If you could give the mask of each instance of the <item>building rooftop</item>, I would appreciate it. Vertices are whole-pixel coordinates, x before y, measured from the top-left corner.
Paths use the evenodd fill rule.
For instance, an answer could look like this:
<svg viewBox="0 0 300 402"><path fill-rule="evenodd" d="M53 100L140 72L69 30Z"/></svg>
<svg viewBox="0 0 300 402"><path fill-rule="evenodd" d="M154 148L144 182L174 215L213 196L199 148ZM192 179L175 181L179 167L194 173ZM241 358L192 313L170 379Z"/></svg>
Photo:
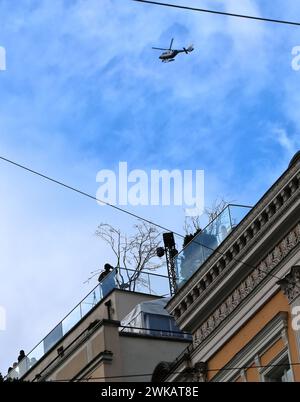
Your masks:
<svg viewBox="0 0 300 402"><path fill-rule="evenodd" d="M51 350L69 333L76 327L79 322L80 322L115 289L126 291L126 292L139 293L156 296L170 296L169 283L169 278L165 276L148 272L142 272L138 280L134 281L129 280L133 270L122 268L115 268L93 289L87 295L64 319L60 321L54 329L49 332L15 368L8 373L7 378L18 379L23 377Z"/></svg>

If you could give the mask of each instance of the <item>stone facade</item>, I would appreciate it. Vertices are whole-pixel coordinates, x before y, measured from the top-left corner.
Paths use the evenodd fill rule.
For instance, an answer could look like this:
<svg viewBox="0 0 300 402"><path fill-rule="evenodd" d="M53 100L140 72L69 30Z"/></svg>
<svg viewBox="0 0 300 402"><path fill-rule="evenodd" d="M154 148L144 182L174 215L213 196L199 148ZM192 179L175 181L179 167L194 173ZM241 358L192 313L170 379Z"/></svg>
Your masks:
<svg viewBox="0 0 300 402"><path fill-rule="evenodd" d="M193 334L193 344L173 362L167 381L200 381L196 368L198 363L207 367L206 376L202 376L201 380L212 380L214 376L222 381L252 381L256 380L267 381L272 374L272 369L253 369L252 374L246 368L259 366L263 362L299 361L300 355L300 338L291 328L290 307L300 302L300 162L299 155L293 159L289 167L242 221L228 236L219 247L175 295L167 305L167 309L175 318L180 328ZM232 376L229 369L233 363L246 364ZM300 380L300 368L295 367L289 377ZM226 375L221 372L212 374L213 369L221 369L223 364L229 371Z"/></svg>

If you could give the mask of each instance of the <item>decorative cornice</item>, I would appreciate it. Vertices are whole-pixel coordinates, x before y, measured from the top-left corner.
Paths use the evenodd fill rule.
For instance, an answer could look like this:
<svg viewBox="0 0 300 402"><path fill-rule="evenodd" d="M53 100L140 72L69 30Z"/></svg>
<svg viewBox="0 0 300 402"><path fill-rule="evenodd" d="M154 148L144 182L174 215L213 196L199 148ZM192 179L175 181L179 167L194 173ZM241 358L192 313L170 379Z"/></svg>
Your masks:
<svg viewBox="0 0 300 402"><path fill-rule="evenodd" d="M207 342L207 339L217 327L221 325L227 317L245 301L246 297L252 293L271 272L274 269L300 244L300 221L291 232L289 232L273 250L258 266L231 294L214 312L198 329L195 333L193 341L177 358L174 362L169 377L175 369L178 371L181 364L187 360L187 356L191 356L200 346L204 341ZM174 379L177 381L181 375L180 375Z"/></svg>
<svg viewBox="0 0 300 402"><path fill-rule="evenodd" d="M295 164L300 161L300 151L298 151L293 157L290 162L289 167L291 167Z"/></svg>
<svg viewBox="0 0 300 402"><path fill-rule="evenodd" d="M203 341L224 321L226 317L234 311L244 300L264 279L300 242L300 223L298 223L296 227L291 231L289 233L258 266L255 270L250 273L247 277L231 294L198 329L195 333L194 338L194 346L198 345ZM300 276L300 270L292 270L291 274L299 284Z"/></svg>
<svg viewBox="0 0 300 402"><path fill-rule="evenodd" d="M200 303L224 277L227 273L231 271L233 266L237 264L270 229L270 228L287 210L290 206L299 200L300 186L300 179L299 164L296 164L285 173L271 188L262 199L251 211L242 222L224 241L215 253L203 264L201 268L169 302L167 308L169 312L173 314L175 318L178 322L182 321L182 316L188 313L189 307L195 302Z"/></svg>
<svg viewBox="0 0 300 402"><path fill-rule="evenodd" d="M286 277L279 281L278 282L282 290L287 297L290 304L297 298L300 296L300 266L294 266Z"/></svg>
<svg viewBox="0 0 300 402"><path fill-rule="evenodd" d="M184 382L207 382L208 366L206 362L196 362L194 366L185 368L179 378L180 378L179 381Z"/></svg>

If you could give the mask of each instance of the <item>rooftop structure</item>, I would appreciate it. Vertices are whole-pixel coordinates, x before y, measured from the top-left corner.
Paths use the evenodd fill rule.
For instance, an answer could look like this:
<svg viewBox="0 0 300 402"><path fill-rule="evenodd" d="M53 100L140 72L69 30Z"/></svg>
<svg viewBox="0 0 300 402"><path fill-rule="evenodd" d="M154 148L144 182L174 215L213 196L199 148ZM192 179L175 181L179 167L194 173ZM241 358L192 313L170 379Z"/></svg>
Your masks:
<svg viewBox="0 0 300 402"><path fill-rule="evenodd" d="M7 377L14 379L24 378L33 370L37 367L42 360L46 359L49 354L61 346L66 338L79 327L98 306L104 303L114 291L119 290L123 296L122 297L123 302L116 301L119 310L114 315L105 308L104 312L108 320L120 320L134 308L136 304L143 300L154 299L158 297L169 296L169 284L168 277L150 272L142 272L137 280L131 281L132 270L121 268L115 268L62 320L48 333L16 367L8 373ZM132 294L133 302L128 302L131 298L130 294ZM104 317L103 311L98 319ZM152 335L155 333L155 328L153 328ZM126 330L126 325L121 328Z"/></svg>

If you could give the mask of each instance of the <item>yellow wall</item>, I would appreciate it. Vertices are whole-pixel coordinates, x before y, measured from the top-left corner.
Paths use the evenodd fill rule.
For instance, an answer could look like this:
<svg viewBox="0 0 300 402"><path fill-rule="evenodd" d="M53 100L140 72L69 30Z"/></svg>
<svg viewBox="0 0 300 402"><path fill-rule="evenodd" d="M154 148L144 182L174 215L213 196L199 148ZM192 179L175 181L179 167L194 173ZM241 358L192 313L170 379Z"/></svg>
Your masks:
<svg viewBox="0 0 300 402"><path fill-rule="evenodd" d="M260 365L264 366L268 364L274 357L275 356L279 355L279 354L285 347L283 340L282 341L282 338L276 342L264 353L260 356Z"/></svg>
<svg viewBox="0 0 300 402"><path fill-rule="evenodd" d="M298 363L298 358L296 342L294 333L291 327L291 319L290 308L285 295L279 290L236 334L208 361L208 368L211 369L222 368L243 348L250 342L252 338L268 324L280 311L284 311L288 312L288 338L291 355L291 363ZM262 357L263 365L268 364L280 351L284 346L282 341L280 342L276 342ZM259 375L256 368L247 369L247 381L259 381ZM300 382L300 366L292 366L295 380ZM208 371L208 379L211 380L216 375L216 371Z"/></svg>
<svg viewBox="0 0 300 402"><path fill-rule="evenodd" d="M260 379L258 370L257 369L255 364L253 363L251 367L252 368L247 369L246 374L246 378L248 382L259 382Z"/></svg>
<svg viewBox="0 0 300 402"><path fill-rule="evenodd" d="M73 358L69 360L67 364L61 369L56 373L56 381L67 381L65 380L70 379L74 378L77 374L79 370L82 366L86 365L87 361L87 359L86 350L83 350L73 356Z"/></svg>

